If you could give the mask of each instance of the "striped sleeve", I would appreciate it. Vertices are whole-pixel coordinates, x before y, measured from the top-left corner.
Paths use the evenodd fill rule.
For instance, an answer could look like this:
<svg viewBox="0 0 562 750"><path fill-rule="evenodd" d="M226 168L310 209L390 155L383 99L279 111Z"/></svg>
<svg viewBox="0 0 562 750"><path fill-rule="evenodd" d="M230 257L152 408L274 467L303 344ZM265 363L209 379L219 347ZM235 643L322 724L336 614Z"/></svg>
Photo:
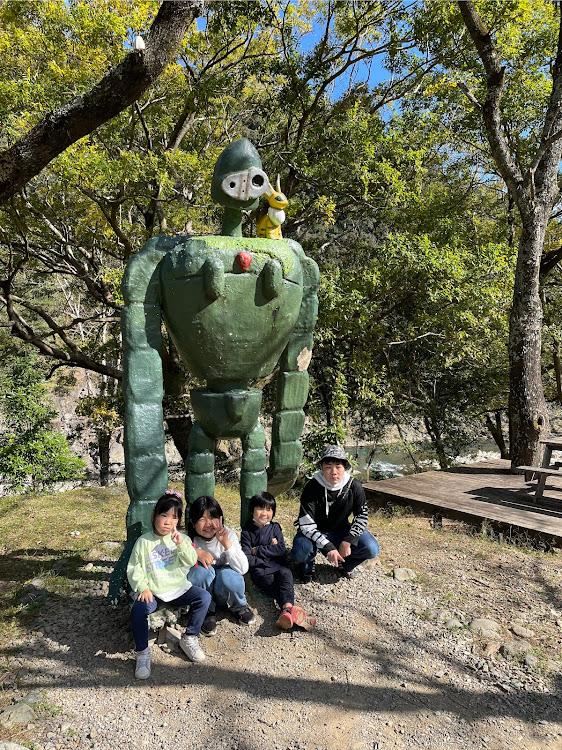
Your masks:
<svg viewBox="0 0 562 750"><path fill-rule="evenodd" d="M365 493L361 484L355 479L353 488L354 494L353 513L354 517L346 540L355 545L359 537L367 528L368 518L368 511Z"/></svg>
<svg viewBox="0 0 562 750"><path fill-rule="evenodd" d="M311 540L318 549L322 551L330 551L330 549L335 549L334 545L319 531L315 522L311 516L307 514L299 516L298 523L299 529L304 536Z"/></svg>
<svg viewBox="0 0 562 750"><path fill-rule="evenodd" d="M301 503L297 525L301 533L306 537L325 555L336 548L322 532L318 529L316 521L316 504L319 498L323 498L323 490L315 479L311 479L305 487L301 496Z"/></svg>

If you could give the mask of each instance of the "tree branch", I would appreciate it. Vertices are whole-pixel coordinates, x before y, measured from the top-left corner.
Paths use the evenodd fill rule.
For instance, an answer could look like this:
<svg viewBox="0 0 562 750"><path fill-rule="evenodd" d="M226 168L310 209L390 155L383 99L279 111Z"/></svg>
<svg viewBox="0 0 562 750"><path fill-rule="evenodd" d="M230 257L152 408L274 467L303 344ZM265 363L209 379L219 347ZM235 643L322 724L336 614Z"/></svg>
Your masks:
<svg viewBox="0 0 562 750"><path fill-rule="evenodd" d="M475 45L484 66L487 77L487 92L485 101L482 108L484 124L486 129L491 150L501 174L509 189L516 195L519 187L523 181L523 176L512 157L501 125L500 108L501 95L504 81L505 70L501 65L490 34L477 12L472 0L459 0L458 6L466 27Z"/></svg>
<svg viewBox="0 0 562 750"><path fill-rule="evenodd" d="M0 295L0 302L5 306L10 323L12 335L33 346L43 354L64 364L78 366L120 380L122 376L121 371L111 366L102 364L93 360L74 345L70 353L50 344L41 336L36 334L32 327L16 310L12 299L8 292L5 297ZM54 335L51 331L49 335Z"/></svg>
<svg viewBox="0 0 562 750"><path fill-rule="evenodd" d="M445 339L445 335L433 332L428 332L415 337L414 338L397 341L388 342L387 346L394 346L398 345L409 344L424 338L431 336L436 337L441 339Z"/></svg>
<svg viewBox="0 0 562 750"><path fill-rule="evenodd" d="M481 110L482 106L478 100L466 84L462 81L457 81L458 88L462 91L472 104L473 104Z"/></svg>
<svg viewBox="0 0 562 750"><path fill-rule="evenodd" d="M0 203L4 202L17 192L33 177L38 174L48 163L72 144L121 112L138 99L154 82L169 63L191 23L202 13L203 0L176 0L172 2L163 2L154 20L143 52L132 52L87 93L72 100L54 112L48 114L26 135L9 148L0 153Z"/></svg>
<svg viewBox="0 0 562 750"><path fill-rule="evenodd" d="M529 171L532 178L536 182L542 198L551 206L555 203L559 193L557 179L562 151L562 93L562 8L558 2L559 20L557 51L552 73L552 88L546 113L540 144Z"/></svg>
<svg viewBox="0 0 562 750"><path fill-rule="evenodd" d="M540 268L540 274L541 280L544 280L562 260L562 246L545 253L541 259Z"/></svg>

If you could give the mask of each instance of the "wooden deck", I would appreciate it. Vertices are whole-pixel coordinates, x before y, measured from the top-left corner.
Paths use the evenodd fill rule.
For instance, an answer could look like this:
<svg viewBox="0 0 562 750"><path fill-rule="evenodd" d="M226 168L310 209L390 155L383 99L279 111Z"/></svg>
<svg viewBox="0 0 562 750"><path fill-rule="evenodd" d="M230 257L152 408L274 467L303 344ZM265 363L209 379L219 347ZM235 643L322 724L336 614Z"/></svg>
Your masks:
<svg viewBox="0 0 562 750"><path fill-rule="evenodd" d="M389 502L407 505L447 517L480 522L485 519L499 524L526 530L531 534L543 535L555 540L557 546L562 546L562 469L560 478L548 478L543 497L538 505L533 502L536 482L526 482L523 475L510 474L509 461L499 459L452 468L447 471L433 471L385 480L363 483L368 499L381 506Z"/></svg>

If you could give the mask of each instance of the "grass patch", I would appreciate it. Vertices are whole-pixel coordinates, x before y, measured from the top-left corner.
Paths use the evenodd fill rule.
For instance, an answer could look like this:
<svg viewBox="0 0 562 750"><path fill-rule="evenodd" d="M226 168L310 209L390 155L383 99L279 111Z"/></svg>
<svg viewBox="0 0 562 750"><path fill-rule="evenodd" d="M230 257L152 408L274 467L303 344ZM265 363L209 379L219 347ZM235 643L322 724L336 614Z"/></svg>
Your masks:
<svg viewBox="0 0 562 750"><path fill-rule="evenodd" d="M25 495L6 509L0 517L0 529L3 545L18 557L48 557L51 553L71 555L85 551L95 544L103 541L124 539L125 530L125 515L128 504L128 497L124 488L86 488L55 494ZM80 536L76 537L69 535L73 531L80 531Z"/></svg>
<svg viewBox="0 0 562 750"><path fill-rule="evenodd" d="M0 497L0 517L11 510L21 502L23 496L13 495L7 495L9 496Z"/></svg>
<svg viewBox="0 0 562 750"><path fill-rule="evenodd" d="M96 577L95 573L84 574L80 569L88 563L89 550L97 546L102 551L104 541L123 541L126 535L125 516L129 500L125 488L118 487L98 488L87 487L62 493L8 496L0 499L0 654L6 655L9 651L7 643L17 637L20 630L26 625L40 605L34 604L24 607L19 604L25 583L34 578L42 578L45 588L55 595L65 596L74 591L80 579ZM54 567L62 558L66 562L60 573ZM79 531L81 536L71 536L71 531Z"/></svg>

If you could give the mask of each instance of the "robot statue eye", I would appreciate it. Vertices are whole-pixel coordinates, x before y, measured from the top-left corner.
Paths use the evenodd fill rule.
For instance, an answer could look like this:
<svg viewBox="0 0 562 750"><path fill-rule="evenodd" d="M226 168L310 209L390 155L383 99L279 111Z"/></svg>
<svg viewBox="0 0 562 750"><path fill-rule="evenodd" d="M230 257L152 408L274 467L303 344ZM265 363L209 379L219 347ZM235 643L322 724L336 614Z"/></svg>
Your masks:
<svg viewBox="0 0 562 750"><path fill-rule="evenodd" d="M266 175L262 170L255 167L252 167L246 171L230 174L225 177L221 184L221 188L229 197L244 201L261 197L269 186L269 181Z"/></svg>

